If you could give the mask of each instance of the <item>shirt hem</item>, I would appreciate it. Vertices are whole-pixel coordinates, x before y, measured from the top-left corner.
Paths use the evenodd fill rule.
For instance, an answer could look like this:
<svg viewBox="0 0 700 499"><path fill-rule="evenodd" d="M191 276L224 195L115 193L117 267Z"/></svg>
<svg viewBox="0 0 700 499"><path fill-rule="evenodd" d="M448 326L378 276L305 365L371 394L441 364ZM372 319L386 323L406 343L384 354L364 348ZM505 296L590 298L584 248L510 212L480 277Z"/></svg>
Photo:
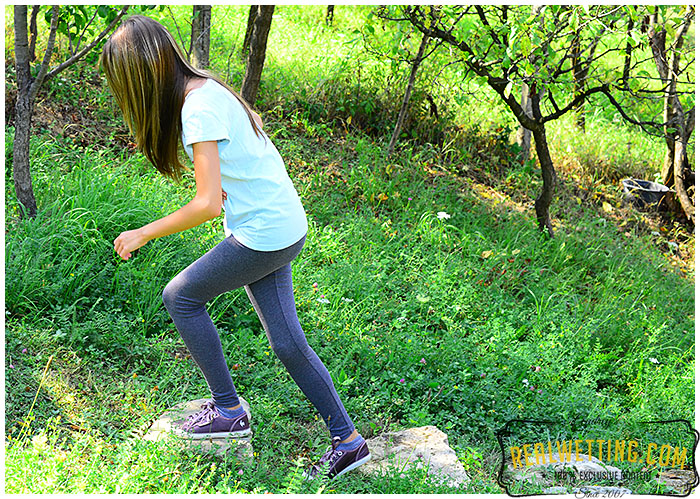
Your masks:
<svg viewBox="0 0 700 499"><path fill-rule="evenodd" d="M250 249L255 251L268 252L278 251L290 247L304 237L308 231L308 227L296 235L288 240L286 239L271 245L260 244L252 239L246 237L245 235L241 234L234 230L228 233L229 235L233 235L238 242Z"/></svg>

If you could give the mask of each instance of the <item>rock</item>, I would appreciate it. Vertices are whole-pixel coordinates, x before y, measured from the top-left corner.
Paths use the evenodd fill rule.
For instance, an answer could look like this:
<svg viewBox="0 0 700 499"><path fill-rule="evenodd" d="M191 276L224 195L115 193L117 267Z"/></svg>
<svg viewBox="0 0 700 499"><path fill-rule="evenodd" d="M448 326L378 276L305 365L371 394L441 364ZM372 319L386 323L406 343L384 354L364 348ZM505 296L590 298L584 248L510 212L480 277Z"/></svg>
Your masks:
<svg viewBox="0 0 700 499"><path fill-rule="evenodd" d="M390 469L403 469L407 463L415 463L418 468L428 467L428 474L441 477L447 480L448 485L455 487L469 480L453 449L449 447L447 435L434 426L426 426L382 434L366 441L372 456L370 461L358 469L365 473L381 473Z"/></svg>
<svg viewBox="0 0 700 499"><path fill-rule="evenodd" d="M217 455L223 455L230 451L234 452L235 456L242 459L252 458L253 452L251 441L251 435L241 438L228 440L224 439L189 440L177 438L170 433L171 427L181 425L189 416L199 411L202 404L209 400L205 398L190 401L182 402L170 408L164 413L152 424L142 438L149 441L161 441L169 438L183 447L205 453L212 451ZM252 416L249 405L243 398L239 397L240 402L247 414L252 423Z"/></svg>
<svg viewBox="0 0 700 499"><path fill-rule="evenodd" d="M693 486L697 485L695 472L692 470L685 470L669 469L671 470L662 471L655 480L659 483L673 489L682 494L688 494Z"/></svg>

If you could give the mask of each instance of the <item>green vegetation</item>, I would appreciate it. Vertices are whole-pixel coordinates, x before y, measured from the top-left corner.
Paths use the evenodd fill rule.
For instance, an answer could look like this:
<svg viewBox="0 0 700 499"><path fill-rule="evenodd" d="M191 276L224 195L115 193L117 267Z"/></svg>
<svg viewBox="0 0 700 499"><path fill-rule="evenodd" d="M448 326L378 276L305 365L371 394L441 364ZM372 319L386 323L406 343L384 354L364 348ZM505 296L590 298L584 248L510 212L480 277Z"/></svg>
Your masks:
<svg viewBox="0 0 700 499"><path fill-rule="evenodd" d="M603 419L623 420L694 419L694 296L692 258L695 240L677 226L656 227L652 218L621 205L621 190L609 180L659 169L664 145L592 113L587 143L563 128L553 133L553 155L563 181L551 211L558 237L549 240L534 229L532 203L539 181L534 165L517 166L509 137L513 124L502 121L494 100L483 99L451 116L489 116L489 120L457 121L453 142L441 148L423 140L405 140L397 156L387 161L383 149L402 90L394 84L390 93L352 34L368 8L337 7L334 28L323 27L324 7L280 7L274 21L258 107L302 197L311 224L306 248L293 264L298 313L310 344L328 367L346 407L366 439L385 431L431 424L445 431L472 481L455 491L415 468L372 479L355 472L329 483L299 481L299 472L328 446L327 430L271 350L253 308L242 290L223 295L209 304L240 393L252 404L255 454L253 462L189 453L166 443L144 442L137 437L165 409L183 400L207 396L207 386L162 306L161 293L170 278L222 238L221 219L147 244L127 263L113 252L112 241L121 232L166 215L190 199L194 180L190 174L179 186L162 179L142 156L125 148L124 128L104 84L62 85L60 78L46 89L47 96L68 106L82 101L101 125L33 136L31 157L39 214L35 219L19 220L11 181L12 128L6 129L6 302L6 492L307 493L501 493L496 478L501 456L495 432L512 418ZM214 69L238 83L243 71L237 53L245 26L246 7L215 7L212 56ZM616 141L603 151L595 148L611 133L625 134L636 147L628 157L628 141ZM414 121L427 131L431 118L415 111ZM180 20L187 7L171 7ZM664 492L645 484L644 493ZM356 75L359 62L368 76Z"/></svg>

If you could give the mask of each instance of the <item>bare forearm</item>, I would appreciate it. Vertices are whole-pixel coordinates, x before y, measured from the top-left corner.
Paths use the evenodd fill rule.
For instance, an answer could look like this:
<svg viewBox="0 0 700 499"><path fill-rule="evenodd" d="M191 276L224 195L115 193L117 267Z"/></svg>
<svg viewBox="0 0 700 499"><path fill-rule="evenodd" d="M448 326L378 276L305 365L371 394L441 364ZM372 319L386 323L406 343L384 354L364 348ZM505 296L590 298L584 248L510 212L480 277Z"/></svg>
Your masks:
<svg viewBox="0 0 700 499"><path fill-rule="evenodd" d="M195 199L176 211L160 219L154 221L138 229L142 232L143 237L148 241L186 230L199 225L221 214L221 205L213 206L205 201Z"/></svg>
<svg viewBox="0 0 700 499"><path fill-rule="evenodd" d="M193 152L195 168L195 180L197 187L197 193L193 200L173 213L137 229L123 232L114 240L115 250L123 260L127 260L132 256L132 252L146 244L150 240L186 230L196 226L221 214L221 208L222 192L217 142L213 141L206 141L193 144Z"/></svg>

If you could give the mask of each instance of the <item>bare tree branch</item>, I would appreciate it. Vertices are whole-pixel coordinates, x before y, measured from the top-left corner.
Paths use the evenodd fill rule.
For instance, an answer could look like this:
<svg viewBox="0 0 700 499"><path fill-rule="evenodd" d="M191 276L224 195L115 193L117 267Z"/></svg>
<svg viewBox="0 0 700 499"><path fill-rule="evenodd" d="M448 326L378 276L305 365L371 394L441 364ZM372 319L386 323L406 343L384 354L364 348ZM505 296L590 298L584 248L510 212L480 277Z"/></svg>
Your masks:
<svg viewBox="0 0 700 499"><path fill-rule="evenodd" d="M544 123L555 120L567 113L580 104L588 97L596 93L602 92L609 87L607 84L587 89L586 91L578 95L573 99L567 105L551 114L542 117L542 122Z"/></svg>
<svg viewBox="0 0 700 499"><path fill-rule="evenodd" d="M33 5L30 18L30 24L29 28L31 36L31 40L29 46L30 62L34 62L36 58L35 51L36 44L36 40L38 36L37 21L37 16L39 12L40 5Z"/></svg>
<svg viewBox="0 0 700 499"><path fill-rule="evenodd" d="M32 82L28 96L29 101L33 102L43 81L48 79L47 71L54 46L56 33L58 25L59 10L59 6L52 6L52 15L49 36L45 53L37 75Z"/></svg>
<svg viewBox="0 0 700 499"><path fill-rule="evenodd" d="M176 28L177 34L178 32L178 37L180 40L180 46L184 48L186 46L184 40L180 31L179 26L170 6L168 6L168 11L171 17ZM189 58L191 54L192 45L192 41L190 40L189 50L186 53L187 57Z"/></svg>
<svg viewBox="0 0 700 499"><path fill-rule="evenodd" d="M95 9L95 10L92 17L88 23L86 23L85 27L84 27L82 32L78 37L75 49L77 51L83 39L83 37L86 32L87 28L91 25L98 13L97 9Z"/></svg>

